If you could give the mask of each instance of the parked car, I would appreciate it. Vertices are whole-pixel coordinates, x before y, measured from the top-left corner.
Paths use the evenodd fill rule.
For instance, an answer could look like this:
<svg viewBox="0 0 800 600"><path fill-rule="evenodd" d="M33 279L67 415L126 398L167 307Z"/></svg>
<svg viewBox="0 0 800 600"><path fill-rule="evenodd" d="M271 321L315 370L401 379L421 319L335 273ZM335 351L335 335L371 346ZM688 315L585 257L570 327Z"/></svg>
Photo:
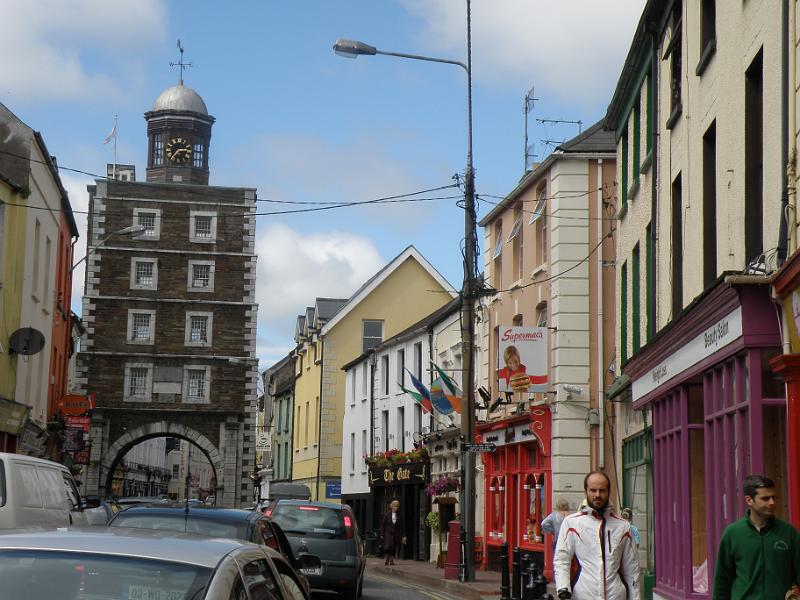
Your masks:
<svg viewBox="0 0 800 600"><path fill-rule="evenodd" d="M119 513L107 524L111 527L130 527L194 533L214 537L238 539L264 545L281 553L298 572L319 567L320 561L313 553L305 552L306 556L296 555L287 537L280 527L261 513L246 510L217 508L201 504L189 505L177 503L167 504L134 505ZM305 577L301 575L300 580L308 587Z"/></svg>
<svg viewBox="0 0 800 600"><path fill-rule="evenodd" d="M131 599L184 600L309 600L310 596L303 588L294 571L282 555L268 548L240 541L166 531L118 528L86 528L49 531L9 532L0 536L0 600L50 600L54 598L61 600L126 600Z"/></svg>
<svg viewBox="0 0 800 600"><path fill-rule="evenodd" d="M116 503L124 508L131 505L159 503L168 503L173 502L167 496L161 495L163 496L132 496L119 498L115 500Z"/></svg>
<svg viewBox="0 0 800 600"><path fill-rule="evenodd" d="M296 556L307 552L320 557L320 569L304 569L300 572L308 577L312 590L338 591L347 600L361 597L364 571L366 562L363 543L356 520L349 506L340 504L294 500L275 500L265 508L264 513L280 526L287 537Z"/></svg>
<svg viewBox="0 0 800 600"><path fill-rule="evenodd" d="M87 496L84 501L85 505L93 505L96 501L100 505L90 510L85 511L87 515L89 525L100 526L104 526L119 512L124 508L113 500L100 500L90 496Z"/></svg>
<svg viewBox="0 0 800 600"><path fill-rule="evenodd" d="M62 527L72 525L89 525L87 510L96 506L82 501L71 473L64 465L48 460L10 453L0 453L0 529L31 527Z"/></svg>

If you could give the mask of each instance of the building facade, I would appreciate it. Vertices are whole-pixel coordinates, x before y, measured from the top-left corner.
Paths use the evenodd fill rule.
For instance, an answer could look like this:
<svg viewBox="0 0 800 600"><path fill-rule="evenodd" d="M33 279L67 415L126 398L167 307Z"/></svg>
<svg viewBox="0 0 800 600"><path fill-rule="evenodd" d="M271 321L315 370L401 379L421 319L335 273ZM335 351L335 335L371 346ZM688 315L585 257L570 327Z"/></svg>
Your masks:
<svg viewBox="0 0 800 600"><path fill-rule="evenodd" d="M617 349L621 374L614 391L622 418L618 423L625 495L634 503L645 502L653 541L648 541L647 570L655 572L653 598L710 598L717 544L725 526L743 515L742 478L751 473L764 473L775 479L784 504L778 514L786 513L786 401L781 382L769 364L781 352L781 329L770 294L769 277L785 255L782 197L785 193L783 166L782 104L788 101L782 91L783 13L779 2L732 4L709 1L696 3L652 1L647 2L606 118L617 139L619 195L616 288L619 292Z"/></svg>
<svg viewBox="0 0 800 600"><path fill-rule="evenodd" d="M292 443L293 431L294 405L295 363L294 353L292 352L274 366L266 387L271 399L271 418L267 427L271 427L272 446L272 482L287 482L292 481L292 463L293 447Z"/></svg>
<svg viewBox="0 0 800 600"><path fill-rule="evenodd" d="M213 120L199 94L182 84L164 91L145 115L148 125L148 157L147 182L98 180L90 188L85 295L82 320L86 327L75 379L81 393L96 393L97 407L92 414L90 463L87 477L90 492L107 493L115 466L128 450L146 437L178 437L197 445L215 470L217 504L231 507L252 502L252 483L249 476L254 471L258 373L255 352L256 320L255 189L208 186L208 151ZM136 237L123 236L132 229Z"/></svg>
<svg viewBox="0 0 800 600"><path fill-rule="evenodd" d="M485 280L491 294L487 300L488 326L488 386L493 403L485 422L477 426L483 440L500 446L494 453L483 455L485 563L497 566L502 542L521 547L550 573L553 567L550 540L539 531L539 524L559 498L566 498L575 509L581 501L584 475L593 468L606 468L614 481L613 467L606 464L612 453L606 438L607 406L603 395L610 379L607 370L614 360L614 240L612 227L615 167L615 141L600 122L560 146L523 178L516 188L481 220L486 242ZM500 376L505 368L500 343L511 327L544 328L537 331L549 332L544 369L548 377L537 393L500 391Z"/></svg>

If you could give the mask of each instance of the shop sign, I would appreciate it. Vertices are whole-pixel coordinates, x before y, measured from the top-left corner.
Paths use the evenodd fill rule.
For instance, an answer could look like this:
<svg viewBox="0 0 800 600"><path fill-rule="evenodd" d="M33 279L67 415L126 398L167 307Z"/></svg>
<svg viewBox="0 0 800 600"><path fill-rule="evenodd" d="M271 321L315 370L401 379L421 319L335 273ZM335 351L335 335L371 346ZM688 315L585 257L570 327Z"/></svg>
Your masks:
<svg viewBox="0 0 800 600"><path fill-rule="evenodd" d="M95 408L96 404L96 394L94 393L87 395L66 394L57 401L57 409L64 415L69 415L78 416L87 414L91 410Z"/></svg>
<svg viewBox="0 0 800 600"><path fill-rule="evenodd" d="M36 456L41 456L45 454L48 437L46 430L38 425L30 419L26 424L18 439L18 447L27 453Z"/></svg>
<svg viewBox="0 0 800 600"><path fill-rule="evenodd" d="M428 466L426 462L413 462L409 463L404 463L383 467L374 466L369 468L369 483L371 487L391 485L414 484L420 484L427 483L428 471Z"/></svg>
<svg viewBox="0 0 800 600"><path fill-rule="evenodd" d="M0 432L9 433L18 436L25 422L30 409L27 405L6 398L0 397Z"/></svg>
<svg viewBox="0 0 800 600"><path fill-rule="evenodd" d="M668 382L696 364L732 343L742 336L742 307L737 308L704 331L699 333L686 344L644 375L633 381L632 388L632 401L637 401Z"/></svg>
<svg viewBox="0 0 800 600"><path fill-rule="evenodd" d="M326 492L325 494L326 498L335 499L341 498L341 480L326 481Z"/></svg>
<svg viewBox="0 0 800 600"><path fill-rule="evenodd" d="M500 335L498 347L498 364L497 368L499 391L529 393L547 391L548 375L548 329L544 327L531 328L527 327L500 326Z"/></svg>
<svg viewBox="0 0 800 600"><path fill-rule="evenodd" d="M271 451L271 437L267 431L261 431L256 434L256 450Z"/></svg>
<svg viewBox="0 0 800 600"><path fill-rule="evenodd" d="M495 451L496 447L494 443L464 443L460 446L462 447L462 452L481 453L490 453Z"/></svg>
<svg viewBox="0 0 800 600"><path fill-rule="evenodd" d="M83 428L66 426L68 427L64 427L62 448L64 452L75 452L83 450L85 446L84 437L84 432Z"/></svg>
<svg viewBox="0 0 800 600"><path fill-rule="evenodd" d="M512 426L505 429L486 432L482 436L483 444L490 444L496 447L517 443L521 443L535 441L544 447L540 436L543 432L543 425L542 421L537 419ZM543 413L545 411L538 411Z"/></svg>

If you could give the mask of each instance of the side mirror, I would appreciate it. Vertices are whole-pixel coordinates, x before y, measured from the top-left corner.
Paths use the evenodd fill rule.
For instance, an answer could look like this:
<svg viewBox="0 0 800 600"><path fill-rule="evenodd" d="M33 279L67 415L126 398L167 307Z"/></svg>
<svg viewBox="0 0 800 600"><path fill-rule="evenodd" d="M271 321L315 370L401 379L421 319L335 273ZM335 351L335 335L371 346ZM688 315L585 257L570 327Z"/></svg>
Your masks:
<svg viewBox="0 0 800 600"><path fill-rule="evenodd" d="M101 505L101 501L99 495L88 495L83 498L83 509L97 508Z"/></svg>
<svg viewBox="0 0 800 600"><path fill-rule="evenodd" d="M378 539L377 533L374 531L368 531L363 534L363 539L367 541L374 541Z"/></svg>

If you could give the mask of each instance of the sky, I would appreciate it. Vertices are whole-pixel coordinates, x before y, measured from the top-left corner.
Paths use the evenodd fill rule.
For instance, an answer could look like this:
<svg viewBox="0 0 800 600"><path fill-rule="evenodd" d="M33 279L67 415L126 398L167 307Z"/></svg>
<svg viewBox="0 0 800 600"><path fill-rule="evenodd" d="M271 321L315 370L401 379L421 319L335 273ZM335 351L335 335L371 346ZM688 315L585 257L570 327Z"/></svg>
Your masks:
<svg viewBox="0 0 800 600"><path fill-rule="evenodd" d="M385 56L345 59L332 53L336 38L360 40L383 50L466 61L466 0L268 0L221 3L210 0L3 0L4 21L16 24L0 37L0 101L43 136L51 154L56 156L74 211L86 211L91 177L65 168L103 175L112 158L112 144L102 144L118 114L117 162L136 165L138 179L145 179L146 125L143 116L160 92L178 82L176 39L185 47L185 84L199 92L215 119L210 150L211 185L257 187L258 199L298 202L357 202L447 187L465 169L467 150L466 75L460 67ZM524 97L532 88L534 100L528 114L528 138L538 162L560 143L604 117L646 0L559 0L472 0L472 47L474 160L480 217L515 186L524 172ZM257 230L259 322L257 352L263 370L291 351L296 317L318 297L349 297L362 283L411 243L457 288L461 288L464 222L455 187L417 195L422 201L258 217ZM80 314L83 270L76 269L73 309ZM85 255L85 214L76 214L81 232L75 260ZM293 206L261 201L258 213L285 210ZM541 123L537 119L583 123Z"/></svg>

